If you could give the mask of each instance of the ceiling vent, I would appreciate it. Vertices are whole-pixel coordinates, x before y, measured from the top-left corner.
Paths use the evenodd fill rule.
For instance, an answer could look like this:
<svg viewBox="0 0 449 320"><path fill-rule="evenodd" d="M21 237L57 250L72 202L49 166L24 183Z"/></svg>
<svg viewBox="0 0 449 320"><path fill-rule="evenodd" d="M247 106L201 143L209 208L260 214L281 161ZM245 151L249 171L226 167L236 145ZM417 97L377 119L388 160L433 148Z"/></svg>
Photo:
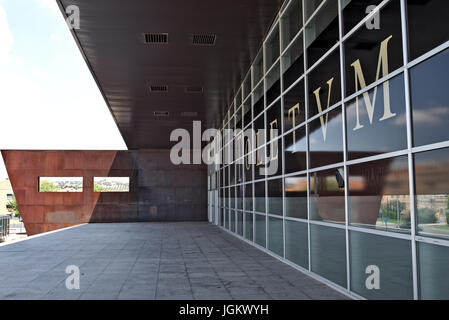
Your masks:
<svg viewBox="0 0 449 320"><path fill-rule="evenodd" d="M153 113L155 117L168 117L169 115L169 111L154 111Z"/></svg>
<svg viewBox="0 0 449 320"><path fill-rule="evenodd" d="M192 43L193 45L208 46L214 46L216 41L216 35L199 35L195 34L197 35L192 35Z"/></svg>
<svg viewBox="0 0 449 320"><path fill-rule="evenodd" d="M198 112L181 112L181 116L184 117L194 117L198 116Z"/></svg>
<svg viewBox="0 0 449 320"><path fill-rule="evenodd" d="M152 44L167 44L168 42L168 33L144 33L145 43Z"/></svg>
<svg viewBox="0 0 449 320"><path fill-rule="evenodd" d="M202 93L203 91L203 87L201 86L188 86L185 88L185 92L188 93Z"/></svg>
<svg viewBox="0 0 449 320"><path fill-rule="evenodd" d="M150 86L150 91L154 93L159 93L168 92L168 86L166 85L154 85Z"/></svg>

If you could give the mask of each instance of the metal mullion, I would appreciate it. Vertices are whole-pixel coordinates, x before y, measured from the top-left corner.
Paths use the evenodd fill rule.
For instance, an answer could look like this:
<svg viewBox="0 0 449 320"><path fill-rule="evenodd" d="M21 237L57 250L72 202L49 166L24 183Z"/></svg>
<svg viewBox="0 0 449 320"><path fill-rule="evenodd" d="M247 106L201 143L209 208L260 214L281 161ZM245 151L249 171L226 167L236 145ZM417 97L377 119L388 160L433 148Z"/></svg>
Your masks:
<svg viewBox="0 0 449 320"><path fill-rule="evenodd" d="M415 300L419 300L418 276L418 272L416 248L416 243L415 239L416 233L416 209L415 211L414 164L412 150L413 145L412 128L412 121L410 97L410 92L409 69L405 67L404 74L405 98L406 105L407 127L408 157L409 176L410 208L411 232L412 267L413 277L413 296ZM400 0L401 8L402 45L403 49L403 60L405 66L409 62L408 32L406 6L405 0Z"/></svg>
<svg viewBox="0 0 449 320"><path fill-rule="evenodd" d="M284 138L283 134L284 130L284 101L282 93L284 89L283 78L283 72L282 53L283 29L282 25L281 18L279 24L279 28L280 34L279 32L280 54L280 69L279 67L280 75L280 85L281 91L280 89L281 107L281 134L279 138L281 142L282 164L281 174L282 178L282 203L283 209L282 208L283 215L282 213L283 236L283 257L286 258L286 236L285 232L286 228L285 223L285 182L283 177L285 168L284 143ZM293 3L291 1L289 4ZM278 157L279 160L279 154Z"/></svg>
<svg viewBox="0 0 449 320"><path fill-rule="evenodd" d="M304 107L305 111L305 118L306 144L306 165L307 175L306 173L307 181L307 214L308 246L308 268L309 272L312 272L311 249L311 243L310 206L310 174L309 170L310 166L309 153L309 138L307 121L308 119L308 109L309 104L308 91L307 61L306 38L305 34L306 30L305 11L305 1L307 0L302 0L303 20L304 34L303 39L304 73L304 83L305 105Z"/></svg>
<svg viewBox="0 0 449 320"><path fill-rule="evenodd" d="M347 164L347 145L346 122L346 109L345 104L343 101L341 106L342 118L342 129L343 145L344 179L345 215L345 236L346 264L347 290L351 292L351 273L350 256L349 225L349 190L348 183L349 179ZM339 30L340 70L341 84L340 86L342 99L345 95L346 86L345 65L344 52L342 39L343 35L343 11L341 3L341 0L338 0L338 8Z"/></svg>
<svg viewBox="0 0 449 320"><path fill-rule="evenodd" d="M434 56L449 48L449 41L446 41L446 42L429 51L421 56L412 61L407 63L406 66L409 69L416 65L417 65Z"/></svg>

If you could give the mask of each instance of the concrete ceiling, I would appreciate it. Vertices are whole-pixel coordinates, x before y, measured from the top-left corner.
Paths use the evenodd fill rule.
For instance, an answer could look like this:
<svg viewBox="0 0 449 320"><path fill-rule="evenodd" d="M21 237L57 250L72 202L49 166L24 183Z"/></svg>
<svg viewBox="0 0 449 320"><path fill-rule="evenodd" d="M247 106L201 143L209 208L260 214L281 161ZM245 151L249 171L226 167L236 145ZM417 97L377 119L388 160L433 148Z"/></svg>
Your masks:
<svg viewBox="0 0 449 320"><path fill-rule="evenodd" d="M203 128L217 126L217 120L227 107L261 46L263 39L284 0L169 0L165 1L145 0L58 0L61 8L65 8L69 5L77 5L80 10L80 29L74 30L73 34L103 94L129 149L150 148L167 149L174 143L169 141L170 132L177 128L192 129L192 120L203 120ZM216 35L215 46L195 46L190 43L193 34ZM144 40L144 33L168 33L168 44L147 44ZM168 93L150 93L150 85L168 85ZM185 93L185 86L203 86L203 93ZM170 111L169 117L154 117L154 111ZM190 117L182 116L180 112L197 112L198 116Z"/></svg>

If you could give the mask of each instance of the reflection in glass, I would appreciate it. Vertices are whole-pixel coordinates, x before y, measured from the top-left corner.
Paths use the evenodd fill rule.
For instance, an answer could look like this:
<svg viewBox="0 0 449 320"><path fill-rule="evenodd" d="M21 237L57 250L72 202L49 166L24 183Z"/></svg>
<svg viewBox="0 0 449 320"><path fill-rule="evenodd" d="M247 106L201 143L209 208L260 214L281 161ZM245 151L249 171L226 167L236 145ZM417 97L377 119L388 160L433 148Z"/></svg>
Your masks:
<svg viewBox="0 0 449 320"><path fill-rule="evenodd" d="M311 224L310 226L311 250L311 267L312 271L322 276L343 287L346 287L347 276L346 267L346 237L344 228L343 229Z"/></svg>
<svg viewBox="0 0 449 320"><path fill-rule="evenodd" d="M326 59L308 74L308 82L309 110L308 117L310 118L314 116L339 102L341 98L340 61L340 57L339 50L334 50Z"/></svg>
<svg viewBox="0 0 449 320"><path fill-rule="evenodd" d="M273 218L269 217L268 222L268 249L273 252L280 256L283 256L283 220L281 219Z"/></svg>
<svg viewBox="0 0 449 320"><path fill-rule="evenodd" d="M301 28L303 20L302 13L302 0L292 0L288 8L285 12L281 19L282 33L282 49L285 49L293 38L294 38Z"/></svg>
<svg viewBox="0 0 449 320"><path fill-rule="evenodd" d="M298 218L303 219L307 219L307 177L305 176L285 177L285 212L286 216Z"/></svg>
<svg viewBox="0 0 449 320"><path fill-rule="evenodd" d="M329 222L340 223L344 223L345 219L344 178L344 171L342 167L337 169L332 169L310 173L310 209L311 219Z"/></svg>
<svg viewBox="0 0 449 320"><path fill-rule="evenodd" d="M287 51L282 57L283 71L283 87L285 91L288 88L304 73L304 63L303 38L302 34L296 38L294 42Z"/></svg>
<svg viewBox="0 0 449 320"><path fill-rule="evenodd" d="M366 82L362 85L367 86L394 71L403 65L402 35L401 26L401 20L400 1L392 1L380 11L381 25L380 29L371 29L364 27L359 28L344 44L345 52L346 78L346 97L363 88L361 83ZM356 81L356 73L361 81Z"/></svg>
<svg viewBox="0 0 449 320"><path fill-rule="evenodd" d="M447 5L447 1L435 0L407 0L407 5L410 51L410 55L412 60L442 44L449 40L449 30L447 27L447 20L449 16L449 6Z"/></svg>
<svg viewBox="0 0 449 320"><path fill-rule="evenodd" d="M349 160L377 155L379 154L401 150L407 148L407 133L406 112L404 86L404 78L402 74L390 80L365 93L347 104L346 112L348 151L348 158ZM385 88L388 88L389 95L385 96Z"/></svg>
<svg viewBox="0 0 449 320"><path fill-rule="evenodd" d="M236 197L237 195L236 202L236 209L242 210L243 208L243 201L244 197L243 192L243 186L241 185L236 187Z"/></svg>
<svg viewBox="0 0 449 320"><path fill-rule="evenodd" d="M288 131L292 129L305 121L305 100L304 81L302 80L297 84L283 96L284 104L284 132Z"/></svg>
<svg viewBox="0 0 449 320"><path fill-rule="evenodd" d="M241 212L236 212L237 231L236 233L241 236L243 236L243 213Z"/></svg>
<svg viewBox="0 0 449 320"><path fill-rule="evenodd" d="M407 155L402 157L390 158L354 165L348 166L349 188L350 223L354 225L391 231L409 232L410 228L410 203L409 190L408 159Z"/></svg>
<svg viewBox="0 0 449 320"><path fill-rule="evenodd" d="M449 149L438 150L414 154L415 178L416 207L417 223L417 232L424 235L449 238Z"/></svg>
<svg viewBox="0 0 449 320"><path fill-rule="evenodd" d="M255 184L255 211L265 213L265 182L258 182L256 183Z"/></svg>
<svg viewBox="0 0 449 320"><path fill-rule="evenodd" d="M251 123L252 119L252 114L251 99L249 99L245 101L243 105L243 113L244 127L248 126Z"/></svg>
<svg viewBox="0 0 449 320"><path fill-rule="evenodd" d="M410 70L411 100L413 121L414 145L417 146L449 140L449 103L449 92L447 84L449 65L449 48L443 52L417 65Z"/></svg>
<svg viewBox="0 0 449 320"><path fill-rule="evenodd" d="M367 13L368 6L376 6L382 2L382 0L342 0L343 17L344 29L344 34L345 34L352 30L362 19L366 17Z"/></svg>
<svg viewBox="0 0 449 320"><path fill-rule="evenodd" d="M261 83L253 92L253 106L254 118L255 118L263 111L265 106L264 103L264 98L263 83Z"/></svg>
<svg viewBox="0 0 449 320"><path fill-rule="evenodd" d="M305 29L307 56L307 63L309 68L311 66L316 62L330 49L336 44L339 38L339 20L337 15L338 9L338 1L327 1L324 5L306 26ZM311 9L309 5L312 2L318 2L316 1L306 1L306 12Z"/></svg>
<svg viewBox="0 0 449 320"><path fill-rule="evenodd" d="M268 188L268 213L271 214L279 215L283 215L282 194L282 179L276 179L272 180L268 180L267 184Z"/></svg>
<svg viewBox="0 0 449 320"><path fill-rule="evenodd" d="M255 88L256 86L262 78L264 74L263 59L263 55L262 50L261 50L255 59L252 70L253 80L252 84L252 88Z"/></svg>
<svg viewBox="0 0 449 320"><path fill-rule="evenodd" d="M265 71L268 71L271 66L272 66L279 56L280 54L279 30L279 28L277 25L274 30L271 33L265 44L265 63L266 67Z"/></svg>
<svg viewBox="0 0 449 320"><path fill-rule="evenodd" d="M302 171L306 170L306 137L305 126L302 126L284 137L284 144L285 150L284 154L285 160L285 173L290 173Z"/></svg>
<svg viewBox="0 0 449 320"><path fill-rule="evenodd" d="M413 299L413 286L411 244L410 240L399 239L388 237L350 231L349 240L350 238L350 252L351 290L368 299L396 300L399 299ZM370 270L368 274L366 270L372 266L379 271L379 287L372 289L367 288L367 277L375 271ZM369 284L375 286L376 284L373 279Z"/></svg>
<svg viewBox="0 0 449 320"><path fill-rule="evenodd" d="M252 188L253 188L252 184L246 184L245 187L245 203L244 203L246 212L247 211L252 211L253 209L253 199L252 194L253 196Z"/></svg>
<svg viewBox="0 0 449 320"><path fill-rule="evenodd" d="M341 109L340 107L323 115L308 124L309 128L310 160L310 167L313 168L341 162L343 161L343 143L342 120Z"/></svg>
<svg viewBox="0 0 449 320"><path fill-rule="evenodd" d="M431 300L449 300L449 279L448 275L449 255L449 247L442 246L418 242L417 246L418 252L419 279L420 295L420 299Z"/></svg>
<svg viewBox="0 0 449 320"><path fill-rule="evenodd" d="M255 242L259 245L265 247L266 247L266 216L255 214Z"/></svg>
<svg viewBox="0 0 449 320"><path fill-rule="evenodd" d="M248 240L253 241L253 213L245 212L245 238Z"/></svg>
<svg viewBox="0 0 449 320"><path fill-rule="evenodd" d="M308 269L308 228L307 223L285 220L285 258L297 264L298 265Z"/></svg>
<svg viewBox="0 0 449 320"><path fill-rule="evenodd" d="M230 201L230 208L234 209L236 204L235 191L235 187L231 187L230 190L230 195L229 193Z"/></svg>
<svg viewBox="0 0 449 320"><path fill-rule="evenodd" d="M236 230L236 217L235 219L236 215L236 212L234 210L230 210L230 230L233 232L237 231Z"/></svg>

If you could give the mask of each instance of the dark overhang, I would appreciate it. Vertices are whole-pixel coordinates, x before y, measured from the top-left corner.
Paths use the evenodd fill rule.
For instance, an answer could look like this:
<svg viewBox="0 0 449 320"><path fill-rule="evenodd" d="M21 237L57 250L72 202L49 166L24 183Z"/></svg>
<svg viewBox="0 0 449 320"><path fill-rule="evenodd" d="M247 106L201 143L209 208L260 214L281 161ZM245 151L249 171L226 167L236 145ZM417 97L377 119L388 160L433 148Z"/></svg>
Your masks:
<svg viewBox="0 0 449 320"><path fill-rule="evenodd" d="M62 11L69 5L77 5L80 11L80 29L72 30L75 39L102 92L129 149L150 148L168 148L174 143L169 141L170 132L177 127L191 130L193 120L202 120L205 127L217 127L217 116L226 110L261 46L264 37L281 6L282 0L241 0L237 1L209 0L172 0L166 1L144 0L58 0Z"/></svg>

